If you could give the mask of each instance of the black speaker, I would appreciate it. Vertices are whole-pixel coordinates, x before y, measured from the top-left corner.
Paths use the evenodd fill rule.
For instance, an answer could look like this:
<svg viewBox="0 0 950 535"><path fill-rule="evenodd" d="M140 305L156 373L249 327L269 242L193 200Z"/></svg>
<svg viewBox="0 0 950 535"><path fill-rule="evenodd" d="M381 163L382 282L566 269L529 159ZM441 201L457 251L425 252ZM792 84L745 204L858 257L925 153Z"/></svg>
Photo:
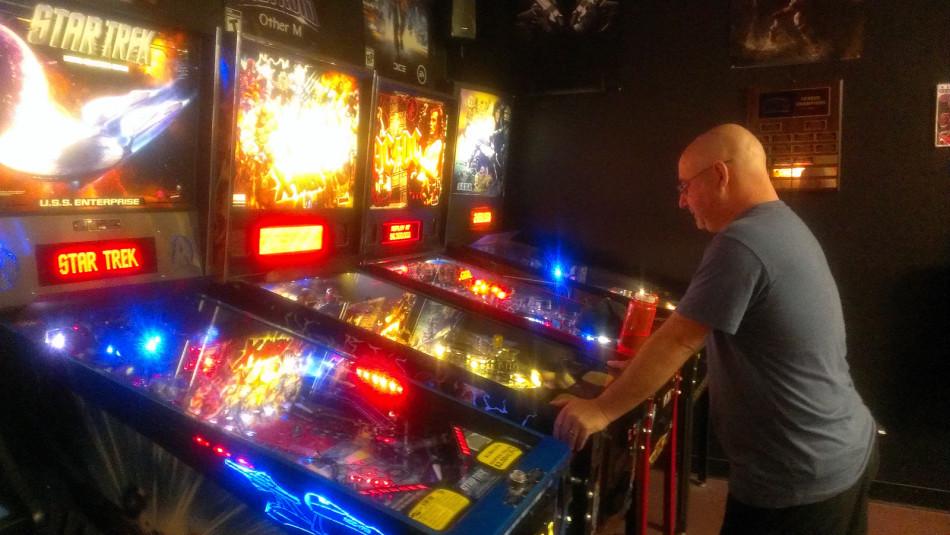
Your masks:
<svg viewBox="0 0 950 535"><path fill-rule="evenodd" d="M452 38L471 39L476 39L476 0L452 0L451 31Z"/></svg>

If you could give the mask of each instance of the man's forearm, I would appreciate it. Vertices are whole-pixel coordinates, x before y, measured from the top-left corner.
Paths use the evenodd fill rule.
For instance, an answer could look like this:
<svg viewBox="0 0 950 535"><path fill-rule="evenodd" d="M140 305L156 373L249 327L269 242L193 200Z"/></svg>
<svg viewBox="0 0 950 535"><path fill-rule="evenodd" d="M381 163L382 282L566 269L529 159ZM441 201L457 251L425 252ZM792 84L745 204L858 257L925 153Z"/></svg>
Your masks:
<svg viewBox="0 0 950 535"><path fill-rule="evenodd" d="M595 401L609 421L614 421L637 406L661 388L685 362L693 354L701 348L702 344L693 340L685 341L663 329L668 325L663 325L656 333L647 340L622 373Z"/></svg>

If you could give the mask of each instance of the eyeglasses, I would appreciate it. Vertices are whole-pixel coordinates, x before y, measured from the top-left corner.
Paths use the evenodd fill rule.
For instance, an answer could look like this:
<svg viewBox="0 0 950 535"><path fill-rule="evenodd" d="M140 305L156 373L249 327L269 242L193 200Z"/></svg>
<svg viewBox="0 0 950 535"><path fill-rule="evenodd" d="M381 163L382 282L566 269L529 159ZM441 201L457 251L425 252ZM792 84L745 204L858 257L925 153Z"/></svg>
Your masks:
<svg viewBox="0 0 950 535"><path fill-rule="evenodd" d="M690 182L714 167L719 161L717 161L709 166L701 170L688 179L679 181L676 187L679 195L683 195L687 193L690 185ZM731 162L733 159L729 159L725 160L720 161L724 164Z"/></svg>

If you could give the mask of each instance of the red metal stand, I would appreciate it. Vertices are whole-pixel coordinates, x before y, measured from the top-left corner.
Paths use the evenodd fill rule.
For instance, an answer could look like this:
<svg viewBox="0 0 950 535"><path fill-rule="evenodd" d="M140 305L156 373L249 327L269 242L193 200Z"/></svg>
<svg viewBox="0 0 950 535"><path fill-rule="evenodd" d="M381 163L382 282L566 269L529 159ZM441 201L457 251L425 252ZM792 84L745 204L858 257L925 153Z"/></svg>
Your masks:
<svg viewBox="0 0 950 535"><path fill-rule="evenodd" d="M672 406L672 417L669 435L669 445L667 453L667 470L664 488L664 534L669 535L675 535L677 512L677 469L678 447L677 440L678 434L679 402L681 391L681 376L677 375L674 380Z"/></svg>

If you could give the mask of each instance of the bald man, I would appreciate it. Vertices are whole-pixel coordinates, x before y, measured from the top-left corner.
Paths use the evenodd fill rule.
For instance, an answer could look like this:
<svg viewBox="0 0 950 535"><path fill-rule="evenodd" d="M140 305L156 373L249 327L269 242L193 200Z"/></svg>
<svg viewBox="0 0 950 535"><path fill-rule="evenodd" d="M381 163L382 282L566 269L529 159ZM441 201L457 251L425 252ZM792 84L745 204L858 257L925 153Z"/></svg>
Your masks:
<svg viewBox="0 0 950 535"><path fill-rule="evenodd" d="M874 421L853 385L846 359L845 331L839 294L821 247L807 227L778 197L769 179L763 147L751 133L739 125L726 124L700 135L684 150L679 161L679 207L689 209L698 228L715 234L676 312L648 339L620 376L597 399L561 398L554 403L563 407L555 423L555 435L579 450L590 436L644 401L701 348L707 347L711 412L714 429L731 463L728 500L721 534L790 534L829 535L866 533L867 489L877 470Z"/></svg>

